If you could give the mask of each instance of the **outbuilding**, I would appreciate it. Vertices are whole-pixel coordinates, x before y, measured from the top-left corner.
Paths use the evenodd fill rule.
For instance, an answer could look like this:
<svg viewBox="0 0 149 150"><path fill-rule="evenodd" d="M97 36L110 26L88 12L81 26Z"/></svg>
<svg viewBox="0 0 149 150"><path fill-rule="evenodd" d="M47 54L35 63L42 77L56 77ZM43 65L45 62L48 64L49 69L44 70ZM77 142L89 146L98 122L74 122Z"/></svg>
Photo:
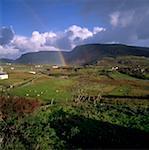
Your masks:
<svg viewBox="0 0 149 150"><path fill-rule="evenodd" d="M8 79L8 74L4 72L0 72L0 80L7 79Z"/></svg>
<svg viewBox="0 0 149 150"><path fill-rule="evenodd" d="M30 74L34 74L35 76L36 72L34 71L29 71Z"/></svg>
<svg viewBox="0 0 149 150"><path fill-rule="evenodd" d="M52 68L54 69L58 69L60 67L56 65L53 65Z"/></svg>

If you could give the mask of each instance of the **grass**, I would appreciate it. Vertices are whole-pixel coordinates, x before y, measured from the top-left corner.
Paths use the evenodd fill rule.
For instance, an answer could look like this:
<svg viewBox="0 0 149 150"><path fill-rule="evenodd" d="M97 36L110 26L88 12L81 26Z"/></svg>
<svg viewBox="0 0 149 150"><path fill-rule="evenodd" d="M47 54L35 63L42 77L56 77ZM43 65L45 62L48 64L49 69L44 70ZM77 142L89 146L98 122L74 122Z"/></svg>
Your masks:
<svg viewBox="0 0 149 150"><path fill-rule="evenodd" d="M1 135L4 139L2 139L2 149L46 149L44 150L53 149L97 149L105 147L116 147L120 148L125 147L131 147L136 148L148 146L148 138L149 128L148 124L149 120L149 100L142 98L143 99L136 98L131 96L144 96L149 95L149 81L136 79L127 75L116 72L108 72L111 78L106 74L100 75L100 71L104 70L98 67L82 68L76 72L75 71L76 76L68 76L68 74L74 73L72 70L51 70L52 76L40 73L35 75L29 74L27 71L19 70L20 66L13 72L8 69L10 76L9 80L0 80L0 86L12 84L27 83L25 84L21 84L9 90L9 94L18 97L14 97L15 101L13 101L13 97L6 97L6 101L2 98L3 101L0 104L0 108L2 111L2 115L0 114L5 120L0 121L0 130L2 131ZM9 119L3 117L3 113L10 115ZM80 96L85 96L88 98L82 100ZM117 97L108 97L108 95L112 95ZM130 96L130 97L118 97L120 96ZM50 104L53 99L54 103ZM47 69L45 65L43 69ZM105 66L105 70L109 70ZM33 113L33 108L36 108ZM14 116L13 113L17 113ZM29 80L35 78L34 80Z"/></svg>
<svg viewBox="0 0 149 150"><path fill-rule="evenodd" d="M113 90L112 91L110 94L110 95L119 96L128 96L131 90L132 89L128 86L119 86L117 87Z"/></svg>
<svg viewBox="0 0 149 150"><path fill-rule="evenodd" d="M66 100L71 98L71 89L74 83L74 81L70 79L53 78L45 77L41 77L39 78L28 85L16 88L9 93L12 95L21 96L25 97L25 96L37 98L45 100L49 100L51 101L53 99L58 101L61 100Z"/></svg>
<svg viewBox="0 0 149 150"><path fill-rule="evenodd" d="M109 73L110 77L112 77L114 79L118 79L131 80L138 80L134 77L132 77L128 75L115 71Z"/></svg>
<svg viewBox="0 0 149 150"><path fill-rule="evenodd" d="M50 77L46 75L40 74L33 75L28 73L27 71L17 70L13 70L15 71L8 70L9 72L9 79L7 80L0 80L0 87L7 87L11 85L16 85L16 87L10 90L10 94L15 96L30 97L46 100L48 101L49 100L53 99L57 101L62 100L66 101L67 100L71 99L73 95L77 95L77 91L80 89L84 90L88 95L93 96L97 96L98 94L111 95L125 96L127 95L132 96L136 95L140 96L149 94L148 91L149 85L147 80L140 80L130 76L115 71L113 72L108 72L108 73L111 78L109 78L106 74L101 76L99 72L103 70L98 67L91 67L87 68L82 68L75 72L76 76L67 76L67 74L75 73L71 70L62 70L64 69L56 70L51 70L50 73L54 74ZM66 74L65 78L62 74ZM32 81L29 81L34 78L36 78ZM16 68L22 68L20 66ZM21 85L18 88L17 85ZM58 75L58 77L56 73L60 74ZM43 68L46 69L46 67ZM27 68L29 67L28 65ZM25 83L27 84L22 84Z"/></svg>
<svg viewBox="0 0 149 150"><path fill-rule="evenodd" d="M18 72L14 71L16 72L9 72L9 79L7 80L0 80L0 85L5 86L15 85L21 82L25 82L23 81L30 79L34 77L34 75L30 74L27 72L22 72L18 71L20 72L16 71Z"/></svg>

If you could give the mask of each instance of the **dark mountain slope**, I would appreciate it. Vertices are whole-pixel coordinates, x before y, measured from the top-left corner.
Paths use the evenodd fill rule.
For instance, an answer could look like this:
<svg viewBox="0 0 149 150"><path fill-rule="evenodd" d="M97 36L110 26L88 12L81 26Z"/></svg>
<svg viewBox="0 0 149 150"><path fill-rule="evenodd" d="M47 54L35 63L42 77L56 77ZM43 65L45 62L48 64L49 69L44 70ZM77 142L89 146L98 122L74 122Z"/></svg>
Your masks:
<svg viewBox="0 0 149 150"><path fill-rule="evenodd" d="M138 56L142 56L149 57L149 48L139 47L128 46L120 44L88 44L86 45L78 46L73 49L74 50L69 53L71 53L68 62L74 63L88 63L102 59L104 57L110 57L125 56L129 55Z"/></svg>
<svg viewBox="0 0 149 150"><path fill-rule="evenodd" d="M86 64L94 62L103 58L104 57L110 57L125 56L129 55L138 56L142 56L149 57L149 48L142 47L138 47L130 46L119 44L88 44L84 45L81 45L76 47L71 51L69 52L45 51L29 53L23 55L18 59L14 62L16 63L33 64L61 64L61 56L63 56L67 64Z"/></svg>
<svg viewBox="0 0 149 150"><path fill-rule="evenodd" d="M56 51L41 51L39 52L35 52L23 54L19 59L15 60L15 63L31 64L49 64L53 65L55 64L60 65L62 63L61 58L61 53ZM62 51L63 55L66 55L64 54L68 52L63 52Z"/></svg>
<svg viewBox="0 0 149 150"><path fill-rule="evenodd" d="M0 63L13 63L14 60L10 59L2 58L0 59Z"/></svg>

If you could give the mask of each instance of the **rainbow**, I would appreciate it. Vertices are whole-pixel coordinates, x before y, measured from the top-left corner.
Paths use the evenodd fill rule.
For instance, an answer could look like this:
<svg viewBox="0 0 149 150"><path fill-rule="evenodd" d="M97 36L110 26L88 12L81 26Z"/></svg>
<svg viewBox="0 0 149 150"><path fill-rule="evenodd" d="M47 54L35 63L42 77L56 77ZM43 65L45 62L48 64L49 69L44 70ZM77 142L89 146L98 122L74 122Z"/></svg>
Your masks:
<svg viewBox="0 0 149 150"><path fill-rule="evenodd" d="M46 30L48 30L48 28L43 22L39 16L28 3L24 0L23 1L24 7L26 7L26 10L27 8L30 12L32 16L36 21L37 19L37 23L38 21L40 25ZM59 59L62 66L66 66L67 65L64 57L61 50L59 48L58 52L59 56L58 60Z"/></svg>
<svg viewBox="0 0 149 150"><path fill-rule="evenodd" d="M62 66L66 66L67 64L63 55L61 51L59 50L58 52L60 61Z"/></svg>

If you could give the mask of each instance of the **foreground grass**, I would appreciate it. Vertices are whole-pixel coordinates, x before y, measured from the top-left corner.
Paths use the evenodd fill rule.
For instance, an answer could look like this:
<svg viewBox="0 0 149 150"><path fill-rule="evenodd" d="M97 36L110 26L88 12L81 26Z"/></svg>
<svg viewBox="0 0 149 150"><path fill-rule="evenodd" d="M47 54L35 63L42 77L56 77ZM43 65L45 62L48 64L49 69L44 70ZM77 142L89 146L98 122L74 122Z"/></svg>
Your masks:
<svg viewBox="0 0 149 150"><path fill-rule="evenodd" d="M18 100L24 102L23 105L26 103L27 107L22 107L22 103L13 102L13 97L9 101L5 100L7 103L11 101L10 105L1 105L2 114L4 115L7 114L7 117L2 117L4 118L0 121L1 139L1 149L13 149L17 150L22 149L26 150L31 149L41 149L45 150L52 149L72 149L115 148L148 148L149 129L148 125L149 119L149 104L148 100L137 100L121 99L123 100L115 99L96 99L95 102L89 99L86 101L77 98L73 101L65 102L62 106L59 102L51 105L44 105L44 103L39 105L38 101L26 99ZM31 110L32 106L36 106L36 110L31 112L26 110ZM10 113L6 106L8 106L12 108ZM14 109L17 105L19 109ZM28 106L28 103L33 104ZM22 108L20 112L20 108Z"/></svg>

